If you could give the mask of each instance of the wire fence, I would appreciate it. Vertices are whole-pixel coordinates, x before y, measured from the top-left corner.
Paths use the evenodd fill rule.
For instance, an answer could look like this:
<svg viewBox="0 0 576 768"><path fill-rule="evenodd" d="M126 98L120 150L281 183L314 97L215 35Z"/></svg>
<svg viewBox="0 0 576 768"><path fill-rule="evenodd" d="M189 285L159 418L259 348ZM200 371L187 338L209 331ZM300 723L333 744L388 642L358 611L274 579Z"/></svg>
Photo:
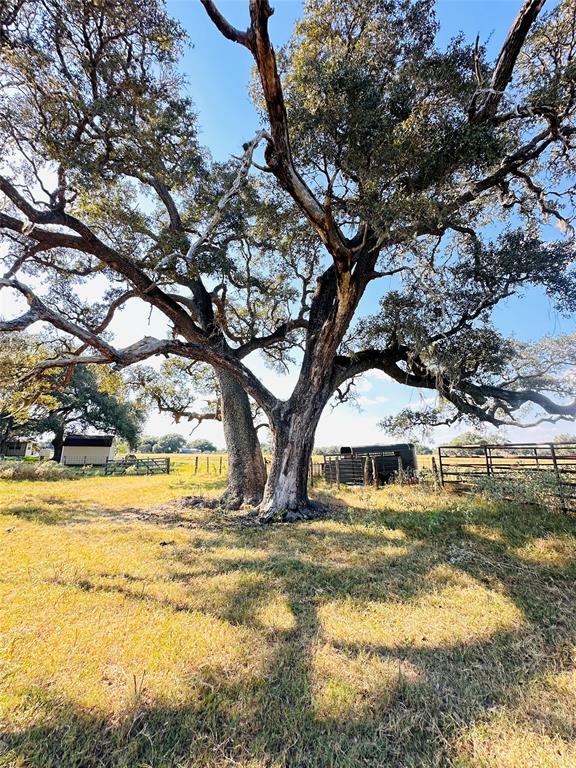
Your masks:
<svg viewBox="0 0 576 768"><path fill-rule="evenodd" d="M194 474L199 474L201 473L221 475L227 472L228 468L228 458L227 454L214 455L206 454L201 454L193 457L191 462Z"/></svg>

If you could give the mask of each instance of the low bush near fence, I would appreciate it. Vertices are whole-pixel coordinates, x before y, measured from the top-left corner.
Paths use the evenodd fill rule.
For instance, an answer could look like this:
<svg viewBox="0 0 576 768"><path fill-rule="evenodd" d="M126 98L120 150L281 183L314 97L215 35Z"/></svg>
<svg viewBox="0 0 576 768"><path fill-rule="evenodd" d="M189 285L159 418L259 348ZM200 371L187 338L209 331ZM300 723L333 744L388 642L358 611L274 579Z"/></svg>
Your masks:
<svg viewBox="0 0 576 768"><path fill-rule="evenodd" d="M438 451L438 466L441 482L459 488L473 488L494 499L528 503L569 512L576 512L576 442L555 443L531 443L455 446L439 446Z"/></svg>
<svg viewBox="0 0 576 768"><path fill-rule="evenodd" d="M21 462L12 462L4 466L0 466L0 479L11 480L55 480L70 479L74 477L74 473L65 467L52 461L40 462L30 463L32 462L19 461Z"/></svg>
<svg viewBox="0 0 576 768"><path fill-rule="evenodd" d="M562 507L562 489L554 472L540 471L534 471L510 472L506 474L488 476L476 476L469 479L470 487L488 500L496 502L511 501L520 504L531 504L543 509L558 509Z"/></svg>

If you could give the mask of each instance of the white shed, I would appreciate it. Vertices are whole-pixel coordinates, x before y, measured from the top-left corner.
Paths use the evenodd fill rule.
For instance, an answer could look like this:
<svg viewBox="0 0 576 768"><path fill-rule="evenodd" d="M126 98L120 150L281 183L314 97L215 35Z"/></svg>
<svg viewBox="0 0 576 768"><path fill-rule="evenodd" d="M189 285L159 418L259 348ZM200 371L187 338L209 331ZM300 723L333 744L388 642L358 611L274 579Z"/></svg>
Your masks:
<svg viewBox="0 0 576 768"><path fill-rule="evenodd" d="M105 435L67 435L64 440L62 450L61 463L69 466L88 465L105 465L107 461L113 458L115 450L113 444L113 436Z"/></svg>
<svg viewBox="0 0 576 768"><path fill-rule="evenodd" d="M22 439L24 440L10 440L0 443L0 455L8 457L27 457L35 455L35 445L29 440Z"/></svg>

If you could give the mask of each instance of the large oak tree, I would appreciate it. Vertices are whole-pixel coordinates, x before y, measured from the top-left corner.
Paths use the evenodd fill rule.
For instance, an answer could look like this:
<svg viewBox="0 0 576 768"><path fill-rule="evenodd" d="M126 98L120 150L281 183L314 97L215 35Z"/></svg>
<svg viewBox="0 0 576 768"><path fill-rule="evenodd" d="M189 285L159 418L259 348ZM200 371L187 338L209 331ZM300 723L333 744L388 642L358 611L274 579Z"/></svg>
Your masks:
<svg viewBox="0 0 576 768"><path fill-rule="evenodd" d="M518 422L529 409L551 420L575 417L574 386L566 372L575 357L551 360L534 347L528 369L524 352L490 325L491 312L498 303L532 285L540 286L563 311L572 311L576 300L571 234L574 187L576 9L572 0L541 16L544 0L525 0L494 63L479 42L469 46L462 37L439 49L433 0L310 0L289 44L277 55L268 32L272 10L266 0L250 0L246 31L231 26L211 0L201 0L218 33L246 48L256 64L255 97L262 111L263 128L232 164L216 168L197 145L193 115L175 68L181 32L154 3L83 0L17 0L1 31L3 73L0 134L5 152L0 188L7 202L0 226L10 244L7 272L0 285L24 296L29 311L3 324L5 330L23 329L40 319L81 340L75 354L49 363L105 362L125 366L162 353L211 364L232 404L251 396L265 412L273 434L273 460L260 509L266 519L280 512L293 519L312 512L306 489L307 469L319 416L331 396L365 371L378 368L402 384L437 391L455 419L470 418L498 425ZM169 339L146 338L118 350L104 332L110 314L131 299L144 301L163 313L172 331ZM249 368L247 357L258 350L286 352L294 343L302 346L297 383L288 400L278 399ZM79 307L70 293L71 279L96 274L110 284L99 308ZM254 291L273 296L273 285L292 288L271 314L254 311ZM372 284L379 286L380 310L368 318L358 311L362 298ZM65 285L49 296L33 287L35 278L61 274ZM558 223L558 237L549 236L549 222ZM255 262L261 275L251 279Z"/></svg>

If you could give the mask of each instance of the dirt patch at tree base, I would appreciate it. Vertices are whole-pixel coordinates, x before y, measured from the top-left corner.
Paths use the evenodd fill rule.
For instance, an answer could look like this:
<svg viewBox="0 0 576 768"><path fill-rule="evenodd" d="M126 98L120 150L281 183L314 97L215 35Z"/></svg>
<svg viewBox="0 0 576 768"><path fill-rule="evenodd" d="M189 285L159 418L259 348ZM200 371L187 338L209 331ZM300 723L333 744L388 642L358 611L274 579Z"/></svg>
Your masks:
<svg viewBox="0 0 576 768"><path fill-rule="evenodd" d="M120 517L128 521L137 520L156 524L187 528L202 528L212 530L221 530L234 528L260 527L276 522L302 522L326 516L330 511L328 507L315 503L311 504L305 513L300 511L288 511L283 514L279 512L273 517L264 519L256 506L244 505L236 511L221 505L219 499L210 499L199 496L187 496L142 509L133 509L125 510Z"/></svg>

